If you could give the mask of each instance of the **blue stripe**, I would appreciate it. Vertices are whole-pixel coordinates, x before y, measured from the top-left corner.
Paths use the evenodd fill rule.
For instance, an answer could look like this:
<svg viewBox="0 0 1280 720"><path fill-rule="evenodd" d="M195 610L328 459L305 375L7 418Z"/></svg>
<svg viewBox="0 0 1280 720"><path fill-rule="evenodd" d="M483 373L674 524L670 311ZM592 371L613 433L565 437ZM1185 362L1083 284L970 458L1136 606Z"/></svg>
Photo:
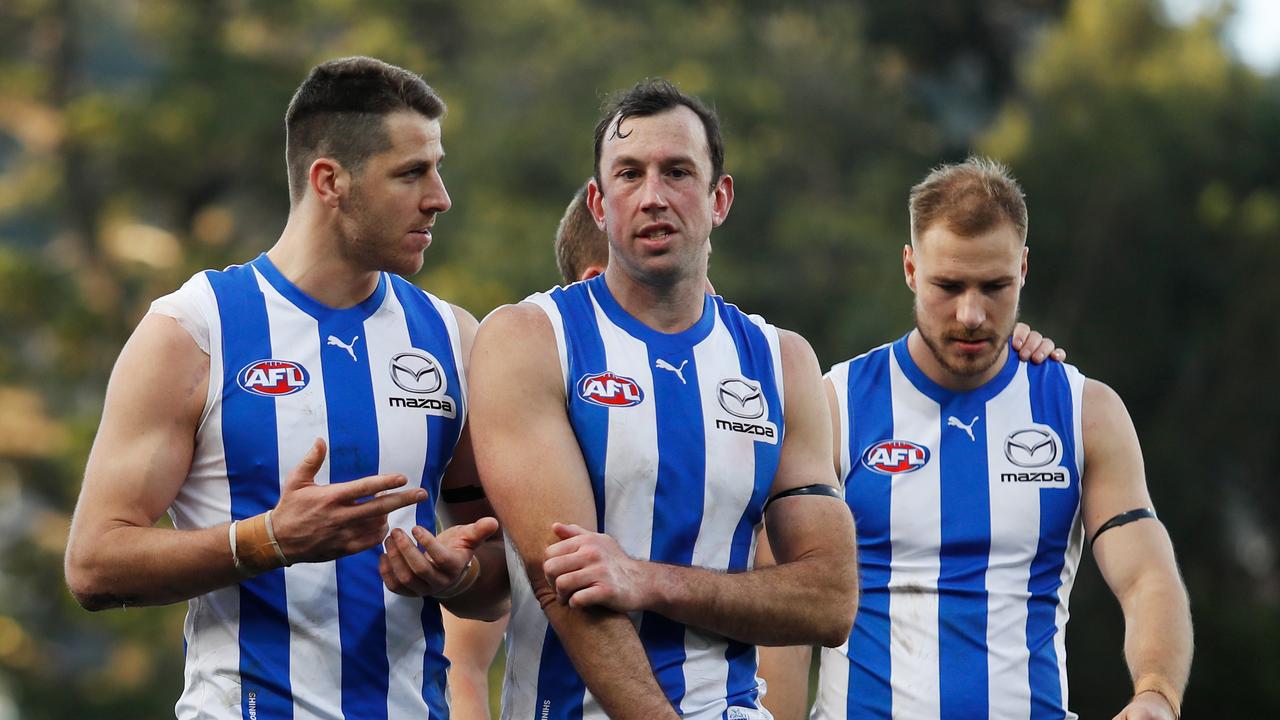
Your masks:
<svg viewBox="0 0 1280 720"><path fill-rule="evenodd" d="M1028 588L1030 593L1026 631L1028 649L1030 653L1031 719L1065 718L1066 713L1062 696L1058 660L1055 647L1057 595L1061 587L1061 575L1080 497L1079 469L1076 463L1076 440L1072 396L1065 369L1060 363L1045 363L1039 366L1027 366L1033 422L1053 427L1063 442L1061 465L1067 469L1071 479L1070 489L1040 489L1040 535L1035 557L1031 566Z"/></svg>
<svg viewBox="0 0 1280 720"><path fill-rule="evenodd" d="M653 398L657 427L658 470L653 505L654 509L650 553L650 561L687 566L692 565L693 555L701 524L705 493L706 447L704 434L688 430L704 427L698 380L698 371L691 347L682 341L648 343L648 364L652 369L660 358L675 367L684 367L683 378L673 372L653 373ZM647 611L643 616L639 633L658 681L672 704L678 708L686 690L683 671L685 658L685 625Z"/></svg>
<svg viewBox="0 0 1280 720"><path fill-rule="evenodd" d="M552 296L562 317L569 371L567 394L569 418L580 446L589 475L596 506L597 531L605 532L605 519L606 499L604 478L608 441L608 409L591 403L572 401L575 384L585 375L608 371L604 347L587 283L579 283L567 289L553 292Z"/></svg>
<svg viewBox="0 0 1280 720"><path fill-rule="evenodd" d="M334 311L325 315L318 321L318 339L320 343L329 439L330 484L335 484L377 474L379 470L379 438L363 316ZM386 648L386 624L383 589L378 570L379 548L336 559L336 581L341 657L342 711L349 717L386 719L389 670ZM331 335L352 346L355 359L342 347L325 343Z"/></svg>
<svg viewBox="0 0 1280 720"><path fill-rule="evenodd" d="M417 506L415 522L432 533L436 532L436 506L442 476L451 457L463 425L465 405L460 378L447 325L427 295L398 276L392 276L392 288L403 309L411 345L430 353L439 363L445 378L446 393L454 402L458 417L451 419L435 414L425 415L425 430L427 434L427 455L419 485L428 490L429 499ZM429 709L431 720L449 718L446 696L446 679L449 664L443 653L444 635L439 604L431 598L424 598L421 619L426 646L423 661L422 696Z"/></svg>
<svg viewBox="0 0 1280 720"><path fill-rule="evenodd" d="M590 403L573 401L574 385L583 375L607 371L604 348L590 295L584 282L562 290L554 290L551 295L562 317L568 362L567 411L587 468L595 501L598 531L605 531L604 519L605 505L604 480L605 460L608 443L608 409ZM538 716L544 705L552 709L551 717L575 720L582 718L586 688L553 628L548 626L544 639L539 665L534 717Z"/></svg>
<svg viewBox="0 0 1280 720"><path fill-rule="evenodd" d="M738 362L744 376L760 382L768 408L766 419L774 421L778 428L779 438L784 436L784 414L777 390L779 380L775 375L772 349L760 328L735 308L730 308L717 296L716 302L720 317L733 338L738 352ZM762 519L762 509L776 472L780 456L781 443L755 442L754 447L755 471L752 496L733 534L728 568L729 572L747 570L754 535ZM730 639L725 650L728 667L727 697L729 706L758 707L757 656L754 647Z"/></svg>
<svg viewBox="0 0 1280 720"><path fill-rule="evenodd" d="M845 478L845 498L854 515L857 528L861 597L847 652L850 661L846 712L848 717L890 718L892 709L889 606L890 602L888 587L892 554L890 527L890 509L892 477L867 470L859 461L864 449L874 443L894 438L889 358L889 348L882 348L850 362L846 399L848 412L842 420L848 430L851 470Z"/></svg>
<svg viewBox="0 0 1280 720"><path fill-rule="evenodd" d="M987 635L988 594L985 588L985 576L990 554L991 536L985 402L971 393L962 393L941 407L939 452L941 539L939 555L940 571L938 582L939 683L941 717L986 717L989 705ZM947 426L949 416L971 427L973 438L961 428Z"/></svg>
<svg viewBox="0 0 1280 720"><path fill-rule="evenodd" d="M265 302L252 267L238 266L223 272L205 273L214 292L221 320L224 370L222 399L222 433L233 519L241 520L271 510L279 500L280 474L274 398L254 395L241 389L236 379L240 370L253 361L268 359L288 359L283 348L279 357L272 352ZM255 717L292 718L293 706L289 672L289 628L283 568L242 581L239 586L240 613L239 636L242 717L249 720L251 708Z"/></svg>

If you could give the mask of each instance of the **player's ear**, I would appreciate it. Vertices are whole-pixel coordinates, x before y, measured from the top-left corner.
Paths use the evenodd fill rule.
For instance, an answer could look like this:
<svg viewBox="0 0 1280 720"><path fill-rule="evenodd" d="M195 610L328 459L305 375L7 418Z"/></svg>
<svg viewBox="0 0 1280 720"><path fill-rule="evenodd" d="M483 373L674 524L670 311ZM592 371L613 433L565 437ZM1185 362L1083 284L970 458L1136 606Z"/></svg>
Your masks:
<svg viewBox="0 0 1280 720"><path fill-rule="evenodd" d="M1028 271L1028 264L1029 246L1024 245L1022 251L1020 273L1020 287L1024 287Z"/></svg>
<svg viewBox="0 0 1280 720"><path fill-rule="evenodd" d="M586 198L587 206L597 226L601 231L605 230L605 217L603 205L603 193L596 180L593 178L588 181Z"/></svg>
<svg viewBox="0 0 1280 720"><path fill-rule="evenodd" d="M719 227L726 219L734 198L733 179L728 173L722 175L713 190L712 221L714 227Z"/></svg>
<svg viewBox="0 0 1280 720"><path fill-rule="evenodd" d="M332 208L338 207L342 199L349 191L351 179L350 175L342 165L332 158L319 157L311 165L309 171L309 188L325 206Z"/></svg>
<svg viewBox="0 0 1280 720"><path fill-rule="evenodd" d="M916 268L913 247L911 243L907 243L903 249L903 265L905 282L912 292L916 292Z"/></svg>
<svg viewBox="0 0 1280 720"><path fill-rule="evenodd" d="M589 265L580 272L578 279L580 281L588 280L599 275L603 274L605 267L598 265Z"/></svg>

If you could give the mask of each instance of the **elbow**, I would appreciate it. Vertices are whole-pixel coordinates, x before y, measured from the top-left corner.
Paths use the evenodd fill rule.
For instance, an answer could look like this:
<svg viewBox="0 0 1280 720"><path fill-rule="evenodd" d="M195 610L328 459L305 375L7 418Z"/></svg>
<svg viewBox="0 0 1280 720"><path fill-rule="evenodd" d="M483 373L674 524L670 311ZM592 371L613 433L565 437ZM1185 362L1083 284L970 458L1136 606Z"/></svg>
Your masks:
<svg viewBox="0 0 1280 720"><path fill-rule="evenodd" d="M82 546L74 542L69 543L64 563L64 573L68 589L79 605L87 611L96 612L121 606L109 591L105 576L99 569L91 551L81 549Z"/></svg>
<svg viewBox="0 0 1280 720"><path fill-rule="evenodd" d="M823 646L831 648L839 647L847 641L851 633L857 612L859 599L859 591L856 573L853 573L848 582L837 588L833 588L830 596L836 600L827 616L829 620L828 626L824 628L823 637L819 640Z"/></svg>

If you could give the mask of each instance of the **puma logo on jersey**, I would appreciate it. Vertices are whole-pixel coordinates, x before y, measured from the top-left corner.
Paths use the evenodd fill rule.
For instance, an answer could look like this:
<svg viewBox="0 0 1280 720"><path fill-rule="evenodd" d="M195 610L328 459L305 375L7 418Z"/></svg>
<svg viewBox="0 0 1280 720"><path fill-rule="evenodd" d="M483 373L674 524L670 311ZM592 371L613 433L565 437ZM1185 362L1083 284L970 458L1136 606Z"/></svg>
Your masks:
<svg viewBox="0 0 1280 720"><path fill-rule="evenodd" d="M353 361L358 361L353 348L354 345L359 338L358 334L348 343L342 342L342 340L333 335L329 335L327 339L327 345L340 347L347 351Z"/></svg>
<svg viewBox="0 0 1280 720"><path fill-rule="evenodd" d="M655 366L656 368L670 371L678 376L682 384L687 384L683 376L682 371L685 366L688 362L688 359L683 360L678 368L663 359L660 358L656 360Z"/></svg>
<svg viewBox="0 0 1280 720"><path fill-rule="evenodd" d="M975 416L971 422L966 425L954 416L949 416L947 422L948 427L953 427L961 429L965 431L971 441L977 441L973 432L973 427L979 419L979 416Z"/></svg>

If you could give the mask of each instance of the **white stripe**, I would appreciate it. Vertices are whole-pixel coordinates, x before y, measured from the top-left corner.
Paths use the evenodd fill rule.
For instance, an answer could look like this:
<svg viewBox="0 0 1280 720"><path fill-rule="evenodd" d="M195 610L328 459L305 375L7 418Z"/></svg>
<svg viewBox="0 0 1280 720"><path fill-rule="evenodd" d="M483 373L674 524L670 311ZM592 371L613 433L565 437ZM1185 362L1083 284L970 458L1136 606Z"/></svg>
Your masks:
<svg viewBox="0 0 1280 720"><path fill-rule="evenodd" d="M938 605L937 585L940 569L939 549L941 544L940 469L940 409L936 403L918 391L903 374L894 355L889 353L894 438L911 440L934 449L934 459L914 472L892 476L890 507L891 572L889 581L890 653L892 700L895 718L940 717Z"/></svg>
<svg viewBox="0 0 1280 720"><path fill-rule="evenodd" d="M382 307L363 323L378 433L379 472L401 472L409 479L404 490L420 487L430 446L427 415L415 409L391 407L380 400L400 393L391 378L390 366L393 356L412 347L405 318L406 314L396 294L389 289ZM387 656L390 669L388 696L388 717L425 716L427 709L422 698L423 682L422 665L427 646L421 616L424 601L391 593L384 585L383 596L385 611ZM389 529L400 529L409 534L416 524L417 504L394 511L388 517ZM456 353L457 345L451 336L451 343Z"/></svg>
<svg viewBox="0 0 1280 720"><path fill-rule="evenodd" d="M716 429L706 419L725 416L717 397L719 382L724 379L746 377L738 361L737 349L732 336L716 314L711 334L694 348L693 354L704 422L705 476L702 518L692 557L691 565L718 570L728 570L731 546L725 538L731 538L751 499L755 474L755 443L750 436ZM690 627L686 630L684 672L686 692L680 708L683 715L720 714L727 706L728 664L725 658L722 637Z"/></svg>
<svg viewBox="0 0 1280 720"><path fill-rule="evenodd" d="M429 293L422 291L431 302L442 320L447 331L450 345L453 351L453 359L460 386L458 390L459 418L464 418L466 414L467 402L467 381L462 354L462 346L459 328L457 322L457 317L451 304ZM390 288L388 294L394 295Z"/></svg>
<svg viewBox="0 0 1280 720"><path fill-rule="evenodd" d="M612 324L593 297L593 305L603 344L606 366L609 371L630 378L642 388L646 400L632 407L612 408L608 411L608 438L605 462L605 478L628 478L626 483L605 483L605 529L631 557L648 561L651 551L654 501L657 479L657 422L655 410L653 377L646 345ZM576 386L577 378L568 378L571 386Z"/></svg>
<svg viewBox="0 0 1280 720"><path fill-rule="evenodd" d="M548 626L547 618L532 594L523 563L515 548L514 544L508 535L505 542L508 571L511 578L512 614L508 627L507 644L507 656L502 694L502 718L537 718L536 698L541 656Z"/></svg>
<svg viewBox="0 0 1280 720"><path fill-rule="evenodd" d="M335 563L297 563L285 569L286 606L290 629L290 683L293 696L295 720L329 717L333 708L341 707L341 650L338 620L333 601L337 596ZM328 445L327 413L318 324L275 290L255 268L255 278L264 295L270 334L272 358L300 363L307 369L310 381L304 390L274 399L280 484L309 451L315 438L323 437ZM328 484L331 461L327 456L315 479L318 485Z"/></svg>
<svg viewBox="0 0 1280 720"><path fill-rule="evenodd" d="M844 720L847 714L848 698L848 678L850 663L848 656L848 638L839 648L821 648L819 659L819 683L811 715L811 720Z"/></svg>
<svg viewBox="0 0 1280 720"><path fill-rule="evenodd" d="M1078 503L1060 577L1062 584L1058 593L1058 606L1055 616L1056 632L1054 638L1063 706L1068 708L1067 663L1065 643L1066 626L1069 619L1069 599L1082 553L1084 534L1081 511L1083 503ZM1075 460L1079 478L1083 479L1085 468L1084 436L1082 426L1084 376L1073 366L1065 365L1071 395L1075 452ZM1067 720L1075 720L1077 714L1067 711Z"/></svg>
<svg viewBox="0 0 1280 720"><path fill-rule="evenodd" d="M183 691L175 707L175 716L181 720L200 718L239 718L241 694L239 679L239 594L237 584L190 599L183 633L187 644ZM168 511L175 527L182 530L213 526L230 520L230 495L223 446L221 404L214 401L221 393L223 369L220 319L212 289L202 274L187 283L180 292L197 305L208 327L211 340L209 390L197 435L189 475Z"/></svg>
<svg viewBox="0 0 1280 720"><path fill-rule="evenodd" d="M563 320L557 304L548 293L539 293L531 296L522 301L535 305L543 310L549 318L554 333L558 357L560 362L561 372L565 379L565 388L566 400L572 391L574 379L568 377L569 367Z"/></svg>
<svg viewBox="0 0 1280 720"><path fill-rule="evenodd" d="M988 596L986 640L988 653L988 686L990 716L994 718L1027 718L1030 713L1029 651L1026 640L1030 569L1039 546L1041 489L1033 484L1001 483L1000 472L1005 465L1004 444L1010 433L1033 426L1026 365L1021 363L1009 385L987 403L985 408L990 508L990 551L985 579Z"/></svg>
<svg viewBox="0 0 1280 720"><path fill-rule="evenodd" d="M835 440L838 444L839 460L839 481L843 494L846 480L852 470L852 460L849 447L852 430L852 420L848 405L848 386L850 366L850 361L835 366L825 377L831 381L837 401L839 429Z"/></svg>

